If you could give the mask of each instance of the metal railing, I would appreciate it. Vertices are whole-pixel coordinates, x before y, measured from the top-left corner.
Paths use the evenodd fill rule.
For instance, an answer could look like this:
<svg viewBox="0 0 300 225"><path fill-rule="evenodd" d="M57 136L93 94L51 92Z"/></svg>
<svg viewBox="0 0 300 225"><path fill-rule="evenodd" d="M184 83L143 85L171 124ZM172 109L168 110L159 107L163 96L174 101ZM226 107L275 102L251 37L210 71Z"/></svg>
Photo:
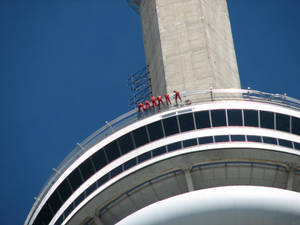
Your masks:
<svg viewBox="0 0 300 225"><path fill-rule="evenodd" d="M33 215L41 203L42 200L52 186L70 165L85 152L93 146L108 136L117 131L135 122L155 114L158 113L192 104L195 104L213 101L232 100L237 100L261 102L278 105L298 110L300 111L300 100L289 97L284 94L274 94L248 89L211 89L209 90L203 90L187 92L182 92L181 96L183 100L177 104L173 104L166 107L157 108L148 112L144 112L138 113L136 109L130 111L109 122L106 121L105 125L96 131L80 143L77 143L77 147L70 152L57 168L53 169L53 173L48 179L39 195L35 198L35 202L32 207L24 224L28 225Z"/></svg>

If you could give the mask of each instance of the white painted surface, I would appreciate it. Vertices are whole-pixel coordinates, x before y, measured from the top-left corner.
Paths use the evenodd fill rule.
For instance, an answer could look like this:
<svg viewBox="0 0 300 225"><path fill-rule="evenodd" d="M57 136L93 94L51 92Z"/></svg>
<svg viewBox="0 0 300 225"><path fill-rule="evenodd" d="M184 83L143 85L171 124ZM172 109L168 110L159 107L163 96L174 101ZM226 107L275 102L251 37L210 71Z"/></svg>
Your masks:
<svg viewBox="0 0 300 225"><path fill-rule="evenodd" d="M120 221L117 225L157 225L161 224L168 225L230 225L235 225L239 224L248 225L299 225L300 221L300 194L295 192L275 188L251 186L227 186L196 191L187 193L157 202L134 213Z"/></svg>

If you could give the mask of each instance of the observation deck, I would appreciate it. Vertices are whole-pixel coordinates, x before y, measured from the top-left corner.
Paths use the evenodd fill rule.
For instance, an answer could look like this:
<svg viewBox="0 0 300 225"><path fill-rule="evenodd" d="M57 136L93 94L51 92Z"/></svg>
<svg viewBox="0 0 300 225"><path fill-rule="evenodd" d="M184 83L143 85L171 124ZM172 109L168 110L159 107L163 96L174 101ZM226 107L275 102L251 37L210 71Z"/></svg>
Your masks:
<svg viewBox="0 0 300 225"><path fill-rule="evenodd" d="M253 90L227 89L213 89L209 90L181 93L183 101L176 105L164 106L151 111L138 113L136 109L129 112L117 118L98 130L81 143L69 154L52 175L37 198L26 220L24 225L57 224L114 224L133 212L157 201L191 191L214 187L232 185L251 185L273 187L300 192L300 101L284 95L267 93Z"/></svg>

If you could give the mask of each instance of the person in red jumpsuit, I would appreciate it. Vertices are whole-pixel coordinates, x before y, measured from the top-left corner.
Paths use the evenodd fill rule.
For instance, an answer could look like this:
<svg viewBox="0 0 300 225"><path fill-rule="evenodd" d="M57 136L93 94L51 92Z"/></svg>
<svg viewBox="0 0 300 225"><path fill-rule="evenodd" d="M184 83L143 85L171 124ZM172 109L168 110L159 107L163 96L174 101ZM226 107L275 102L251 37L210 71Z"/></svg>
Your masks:
<svg viewBox="0 0 300 225"><path fill-rule="evenodd" d="M168 94L166 92L164 95L166 102L168 105L171 104L170 98Z"/></svg>
<svg viewBox="0 0 300 225"><path fill-rule="evenodd" d="M159 107L161 102L162 104L163 106L164 104L163 100L161 96L157 96L158 105Z"/></svg>
<svg viewBox="0 0 300 225"><path fill-rule="evenodd" d="M179 91L174 90L175 96L175 100L177 105L177 100L178 98L181 102L182 101Z"/></svg>
<svg viewBox="0 0 300 225"><path fill-rule="evenodd" d="M149 101L147 99L145 102L145 110L148 110L150 108L151 110L151 106Z"/></svg>
<svg viewBox="0 0 300 225"><path fill-rule="evenodd" d="M152 103L152 107L153 107L157 106L156 97L152 96L154 97L151 97L150 99Z"/></svg>
<svg viewBox="0 0 300 225"><path fill-rule="evenodd" d="M143 103L139 103L138 106L138 112L141 112L141 107L145 112L144 104Z"/></svg>

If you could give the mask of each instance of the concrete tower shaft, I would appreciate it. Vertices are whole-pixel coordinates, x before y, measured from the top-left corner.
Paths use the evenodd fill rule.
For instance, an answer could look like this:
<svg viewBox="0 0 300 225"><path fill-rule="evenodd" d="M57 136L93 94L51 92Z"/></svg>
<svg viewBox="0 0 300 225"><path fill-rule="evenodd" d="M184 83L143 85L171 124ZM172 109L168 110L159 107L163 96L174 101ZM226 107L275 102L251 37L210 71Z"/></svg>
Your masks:
<svg viewBox="0 0 300 225"><path fill-rule="evenodd" d="M226 0L141 0L139 6L142 22L146 60L150 71L149 78L151 79L153 95L160 95L166 92L170 93L174 90L185 91L197 90L213 88L240 88L240 82L229 18Z"/></svg>

